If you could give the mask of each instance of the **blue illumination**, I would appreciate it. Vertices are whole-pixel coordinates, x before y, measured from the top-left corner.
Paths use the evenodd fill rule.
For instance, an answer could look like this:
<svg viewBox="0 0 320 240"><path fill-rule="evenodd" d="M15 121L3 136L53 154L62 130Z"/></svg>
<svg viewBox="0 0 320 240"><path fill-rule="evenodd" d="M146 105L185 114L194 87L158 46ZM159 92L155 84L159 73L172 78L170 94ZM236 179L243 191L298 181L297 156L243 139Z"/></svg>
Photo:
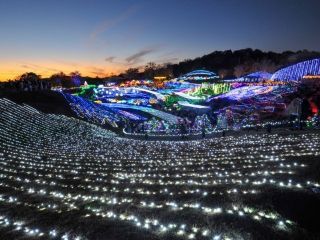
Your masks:
<svg viewBox="0 0 320 240"><path fill-rule="evenodd" d="M114 127L117 127L117 123L125 119L137 121L144 121L147 119L135 113L132 113L124 110L111 108L103 105L94 103L81 97L65 93L62 93L65 98L69 103L71 108L76 113L78 117L83 118L91 122L102 124L108 124Z"/></svg>
<svg viewBox="0 0 320 240"><path fill-rule="evenodd" d="M258 72L251 73L239 79L242 79L246 81L255 81L259 82L260 81L267 80L271 79L272 76L273 75L267 72L262 71L258 71Z"/></svg>
<svg viewBox="0 0 320 240"><path fill-rule="evenodd" d="M201 81L210 80L219 79L219 77L216 73L205 70L196 70L191 72L190 72L178 78L179 80L190 81Z"/></svg>
<svg viewBox="0 0 320 240"><path fill-rule="evenodd" d="M280 81L286 81L284 82L293 81L297 81L301 80L304 76L309 75L320 75L320 59L312 59L314 60L310 60L302 62L296 64L279 70L273 74L271 79L273 80Z"/></svg>

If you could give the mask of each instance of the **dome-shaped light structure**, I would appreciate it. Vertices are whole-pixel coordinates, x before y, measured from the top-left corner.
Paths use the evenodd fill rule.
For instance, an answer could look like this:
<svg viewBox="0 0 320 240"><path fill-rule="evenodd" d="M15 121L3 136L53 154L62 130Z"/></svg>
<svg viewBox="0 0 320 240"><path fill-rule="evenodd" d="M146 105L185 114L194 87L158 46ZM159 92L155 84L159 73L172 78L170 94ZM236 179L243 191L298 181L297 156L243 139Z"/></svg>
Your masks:
<svg viewBox="0 0 320 240"><path fill-rule="evenodd" d="M271 74L267 72L261 71L257 71L259 72L255 72L247 75L245 77L249 78L253 78L266 79L270 79L272 75L273 74Z"/></svg>
<svg viewBox="0 0 320 240"><path fill-rule="evenodd" d="M274 73L271 78L273 80L278 81L282 81L286 82L291 81L297 81L301 80L304 76L309 75L320 75L320 58L301 62L293 65L279 70Z"/></svg>
<svg viewBox="0 0 320 240"><path fill-rule="evenodd" d="M262 71L258 71L258 72L251 73L242 77L241 77L236 81L243 82L259 82L264 80L268 80L271 79L272 76L273 75L267 72Z"/></svg>
<svg viewBox="0 0 320 240"><path fill-rule="evenodd" d="M208 81L212 80L219 79L219 76L215 73L210 71L204 70L197 70L190 72L178 78L178 80L191 81Z"/></svg>

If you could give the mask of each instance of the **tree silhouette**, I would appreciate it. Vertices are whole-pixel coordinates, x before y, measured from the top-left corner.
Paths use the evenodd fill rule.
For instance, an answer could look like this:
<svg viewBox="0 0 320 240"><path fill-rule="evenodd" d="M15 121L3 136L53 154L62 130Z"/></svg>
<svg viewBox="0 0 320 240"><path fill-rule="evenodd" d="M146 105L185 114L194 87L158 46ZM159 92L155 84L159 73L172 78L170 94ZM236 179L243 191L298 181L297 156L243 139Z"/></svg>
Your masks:
<svg viewBox="0 0 320 240"><path fill-rule="evenodd" d="M78 87L81 85L81 76L80 72L76 71L70 73L71 83L73 86Z"/></svg>
<svg viewBox="0 0 320 240"><path fill-rule="evenodd" d="M145 77L149 79L153 79L155 75L155 72L157 68L157 66L154 62L150 62L145 66L144 75Z"/></svg>
<svg viewBox="0 0 320 240"><path fill-rule="evenodd" d="M23 81L39 81L41 78L41 76L36 74L37 73L30 72L26 72L28 73L25 73L18 77L18 80Z"/></svg>
<svg viewBox="0 0 320 240"><path fill-rule="evenodd" d="M139 69L137 68L130 68L126 70L124 74L124 77L128 79L134 79L138 78L139 74Z"/></svg>
<svg viewBox="0 0 320 240"><path fill-rule="evenodd" d="M66 87L70 87L71 85L70 80L71 79L62 72L58 72L60 73L52 74L54 75L50 76L49 81L50 81L52 86L55 87L59 86Z"/></svg>

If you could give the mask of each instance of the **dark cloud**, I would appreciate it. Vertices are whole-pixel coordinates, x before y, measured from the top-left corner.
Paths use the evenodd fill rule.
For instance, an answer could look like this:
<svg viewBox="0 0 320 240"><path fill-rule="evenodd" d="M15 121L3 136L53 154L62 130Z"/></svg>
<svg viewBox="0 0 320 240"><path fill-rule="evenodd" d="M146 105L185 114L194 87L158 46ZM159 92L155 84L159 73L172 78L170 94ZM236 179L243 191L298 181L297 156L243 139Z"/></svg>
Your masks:
<svg viewBox="0 0 320 240"><path fill-rule="evenodd" d="M34 70L44 69L48 71L59 71L58 69L47 67L43 67L39 65L33 64L25 64L21 65L22 68Z"/></svg>
<svg viewBox="0 0 320 240"><path fill-rule="evenodd" d="M29 63L21 65L22 68L31 69L37 69L41 68L41 66L34 64L30 64Z"/></svg>
<svg viewBox="0 0 320 240"><path fill-rule="evenodd" d="M142 61L143 57L147 55L156 51L156 49L155 48L151 48L149 49L144 49L132 55L131 55L125 59L128 64L134 64Z"/></svg>
<svg viewBox="0 0 320 240"><path fill-rule="evenodd" d="M173 57L172 58L168 58L162 59L159 60L159 63L174 63L179 61L179 58Z"/></svg>
<svg viewBox="0 0 320 240"><path fill-rule="evenodd" d="M99 72L93 71L92 70L91 74L98 76L102 77L101 76L106 74L103 72L101 72L97 71Z"/></svg>
<svg viewBox="0 0 320 240"><path fill-rule="evenodd" d="M105 70L106 69L94 67L90 67L91 73L95 75L100 76L106 75Z"/></svg>
<svg viewBox="0 0 320 240"><path fill-rule="evenodd" d="M116 57L115 56L112 56L105 58L105 61L112 63Z"/></svg>

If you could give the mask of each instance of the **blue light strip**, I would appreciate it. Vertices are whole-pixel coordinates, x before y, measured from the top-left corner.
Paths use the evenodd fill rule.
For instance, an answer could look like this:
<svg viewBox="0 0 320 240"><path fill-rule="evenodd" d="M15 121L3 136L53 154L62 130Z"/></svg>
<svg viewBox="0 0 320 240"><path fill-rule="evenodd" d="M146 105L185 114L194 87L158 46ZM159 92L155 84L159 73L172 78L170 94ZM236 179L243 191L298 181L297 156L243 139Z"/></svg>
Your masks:
<svg viewBox="0 0 320 240"><path fill-rule="evenodd" d="M301 80L304 76L309 75L320 75L320 59L314 59L312 60L306 61L298 63L294 65L281 69L273 74L271 78L272 80L283 81L287 82L290 81L297 81Z"/></svg>

